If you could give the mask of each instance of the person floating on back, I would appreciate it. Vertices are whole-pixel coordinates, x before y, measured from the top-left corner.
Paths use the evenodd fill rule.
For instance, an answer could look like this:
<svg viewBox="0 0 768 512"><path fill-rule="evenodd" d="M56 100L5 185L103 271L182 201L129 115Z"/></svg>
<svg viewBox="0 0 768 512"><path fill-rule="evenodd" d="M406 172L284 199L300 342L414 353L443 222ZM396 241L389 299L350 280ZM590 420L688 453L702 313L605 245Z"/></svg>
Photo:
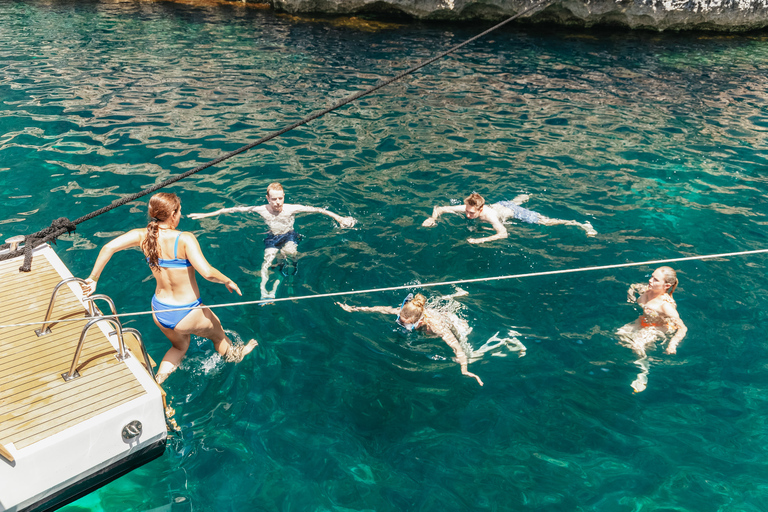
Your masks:
<svg viewBox="0 0 768 512"><path fill-rule="evenodd" d="M508 219L513 218L528 223L549 226L561 224L578 226L585 230L587 236L594 236L598 234L589 222L581 223L573 221L549 218L531 210L519 206L530 198L525 194L519 195L511 201L501 201L486 207L484 197L474 192L464 200L464 205L440 206L435 207L431 216L421 224L425 227L435 226L438 218L444 213L465 214L468 219L477 219L490 223L496 231L495 235L482 238L469 238L468 242L474 244L483 243L505 238L509 235L503 223Z"/></svg>
<svg viewBox="0 0 768 512"><path fill-rule="evenodd" d="M292 264L294 274L296 270L297 247L300 237L294 229L295 215L299 213L321 213L331 217L343 228L352 228L357 221L352 217L342 217L323 208L284 203L285 194L281 183L274 182L267 187L267 205L251 206L242 206L222 209L209 213L193 213L188 216L192 219L199 219L226 213L242 212L257 213L264 219L270 231L264 241L265 247L264 260L261 271L262 282L260 286L262 299L275 298L280 279L275 280L272 289L268 291L269 270L279 252L284 261L280 262L281 269Z"/></svg>

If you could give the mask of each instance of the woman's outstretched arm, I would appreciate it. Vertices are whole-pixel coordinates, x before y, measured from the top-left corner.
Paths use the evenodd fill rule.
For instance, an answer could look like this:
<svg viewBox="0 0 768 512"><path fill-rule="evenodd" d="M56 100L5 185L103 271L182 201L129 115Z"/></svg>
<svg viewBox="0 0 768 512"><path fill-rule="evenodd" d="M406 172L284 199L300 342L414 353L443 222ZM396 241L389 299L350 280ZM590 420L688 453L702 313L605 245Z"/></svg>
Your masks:
<svg viewBox="0 0 768 512"><path fill-rule="evenodd" d="M235 292L242 297L242 293L237 285L230 279L214 267L208 263L202 252L199 243L194 234L187 232L183 232L181 237L186 253L187 258L198 273L205 279L209 281L225 285L230 292Z"/></svg>
<svg viewBox="0 0 768 512"><path fill-rule="evenodd" d="M351 306L338 302L335 303L348 312L356 312L360 311L367 312L374 312L388 314L393 314L397 315L399 313L399 309L391 307L385 306L375 306L371 307L359 306Z"/></svg>
<svg viewBox="0 0 768 512"><path fill-rule="evenodd" d="M140 228L121 235L107 243L100 251L89 277L85 279L87 284L82 286L83 291L86 295L90 295L95 292L100 275L111 258L115 253L126 249L139 246L141 242L141 233L146 230Z"/></svg>
<svg viewBox="0 0 768 512"><path fill-rule="evenodd" d="M664 303L662 310L665 315L674 323L677 329L675 334L670 341L665 351L671 354L676 353L676 349L687 333L687 328L681 319L677 310L672 304Z"/></svg>
<svg viewBox="0 0 768 512"><path fill-rule="evenodd" d="M461 367L461 372L463 375L472 377L476 379L479 385L483 386L482 380L475 374L468 371L468 358L459 341L449 328L444 325L432 326L433 331L441 337L453 350Z"/></svg>

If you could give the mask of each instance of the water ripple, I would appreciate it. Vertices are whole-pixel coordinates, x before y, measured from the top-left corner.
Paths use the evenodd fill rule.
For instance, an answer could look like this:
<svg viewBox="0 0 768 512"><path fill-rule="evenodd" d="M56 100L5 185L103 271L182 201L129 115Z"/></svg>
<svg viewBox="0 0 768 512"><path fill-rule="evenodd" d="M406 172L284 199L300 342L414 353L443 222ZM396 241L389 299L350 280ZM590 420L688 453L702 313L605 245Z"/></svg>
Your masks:
<svg viewBox="0 0 768 512"><path fill-rule="evenodd" d="M676 357L652 351L648 390L633 396L630 384L637 372L632 352L618 344L614 331L638 315L624 300L627 284L645 280L652 269L634 268L473 285L462 301L475 349L496 332L518 331L527 349L525 358L485 356L470 367L486 381L483 389L460 374L449 348L438 339L400 333L386 315L345 313L330 300L216 311L225 326L240 339L259 338L260 348L240 365L224 365L207 342L195 343L184 365L169 381L169 394L183 432L163 457L70 506L98 510L171 508L185 510L315 510L762 510L765 498L766 354L761 335L767 326L763 257L680 264L679 310L690 330ZM173 186L187 213L263 202L267 183L283 181L288 201L323 206L360 221L354 230L342 230L324 216L299 216L301 259L291 295L590 266L765 247L768 186L766 41L764 37L557 31L515 27L476 43L400 82ZM0 226L3 238L40 229L59 216L74 218L222 155L380 81L474 34L464 27L367 25L350 19L338 24L280 16L241 5L118 1L84 2L0 2L0 176L6 196ZM592 222L600 236L588 239L579 228L511 223L509 239L478 247L464 241L488 230L454 215L430 230L420 226L435 204L458 204L473 189L496 201L528 193L528 207L549 217ZM238 282L247 299L256 299L265 227L254 216L233 214L181 224L197 235L210 261ZM76 275L86 275L105 240L146 223L145 200L80 226L58 244L59 253ZM145 310L153 288L148 272L126 289L120 268L143 268L138 251L116 254L99 285L128 311ZM149 319L135 319L156 358L169 346ZM387 293L346 298L351 304L398 305L403 294ZM201 282L207 304L230 302L233 297L216 285Z"/></svg>

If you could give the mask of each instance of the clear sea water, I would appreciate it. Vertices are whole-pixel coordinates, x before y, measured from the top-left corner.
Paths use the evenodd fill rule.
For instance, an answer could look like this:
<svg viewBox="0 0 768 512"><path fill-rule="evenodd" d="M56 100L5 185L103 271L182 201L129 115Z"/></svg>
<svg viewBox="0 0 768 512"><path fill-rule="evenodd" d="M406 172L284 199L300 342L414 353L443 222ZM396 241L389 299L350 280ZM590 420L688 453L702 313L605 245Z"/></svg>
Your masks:
<svg viewBox="0 0 768 512"><path fill-rule="evenodd" d="M399 332L388 315L343 312L330 298L215 310L235 339L257 338L261 346L240 365L222 363L208 342L196 340L183 366L166 383L182 434L171 438L164 456L79 500L64 510L261 511L768 511L768 380L766 255L679 263L678 309L690 332L675 356L653 349L647 390L637 394L629 387L637 372L632 352L619 344L614 331L638 315L625 301L627 285L647 280L654 267L637 267L467 285L460 312L473 329L467 341L476 349L495 333L514 330L527 349L524 357L499 349L470 364L486 386L461 375L448 347L438 339ZM267 183L281 181L291 202L322 206L359 220L357 228L344 231L322 215L302 215L299 272L279 297L542 271L767 248L768 180L768 35L571 30L517 25L493 35L391 87L173 186L188 213L263 202ZM0 182L2 186L1 238L36 231L62 215L74 219L289 124L479 32L486 25L394 24L288 17L238 3L0 1ZM420 226L434 205L459 201L472 189L495 201L528 193L528 207L550 217L591 221L600 236L588 239L579 228L511 223L509 239L477 247L465 242L485 229L454 215L430 230ZM181 228L195 232L210 262L238 282L248 300L256 300L265 226L252 216L231 214L203 221L183 219ZM146 222L145 200L81 224L75 234L58 242L57 252L75 274L85 277L106 240ZM98 286L125 312L147 310L155 286L139 252L115 255ZM151 355L158 361L170 345L147 316L125 322L143 331ZM399 305L405 292L386 292L341 299L352 305ZM208 304L233 301L223 286L200 280ZM422 289L430 298L455 289Z"/></svg>

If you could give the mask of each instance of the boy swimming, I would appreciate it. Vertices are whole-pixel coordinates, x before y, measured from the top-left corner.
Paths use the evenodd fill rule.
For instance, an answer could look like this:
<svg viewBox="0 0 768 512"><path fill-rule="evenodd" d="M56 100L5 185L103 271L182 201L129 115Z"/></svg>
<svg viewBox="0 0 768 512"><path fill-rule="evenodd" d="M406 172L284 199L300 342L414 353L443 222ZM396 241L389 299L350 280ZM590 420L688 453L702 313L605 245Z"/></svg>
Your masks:
<svg viewBox="0 0 768 512"><path fill-rule="evenodd" d="M199 219L226 213L242 212L257 213L263 218L269 228L268 236L264 239L265 249L261 273L262 280L260 285L262 299L275 298L277 289L280 283L278 278L269 292L267 286L269 279L269 270L278 253L286 261L280 262L283 268L289 261L294 265L292 274L296 272L297 245L301 237L294 229L295 215L299 213L319 213L332 217L342 228L352 228L357 221L352 217L342 217L326 209L295 204L284 204L285 191L280 183L275 182L268 185L266 198L268 204L256 206L241 206L221 209L210 213L193 213L188 216L192 219Z"/></svg>

